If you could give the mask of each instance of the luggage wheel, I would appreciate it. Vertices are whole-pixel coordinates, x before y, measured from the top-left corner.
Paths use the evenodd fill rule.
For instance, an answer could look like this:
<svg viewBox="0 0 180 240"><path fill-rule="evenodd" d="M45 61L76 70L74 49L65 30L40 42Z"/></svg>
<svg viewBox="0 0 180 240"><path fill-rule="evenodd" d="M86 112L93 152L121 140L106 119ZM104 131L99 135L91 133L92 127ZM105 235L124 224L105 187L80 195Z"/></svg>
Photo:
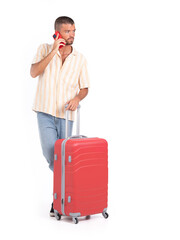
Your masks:
<svg viewBox="0 0 180 240"><path fill-rule="evenodd" d="M104 217L106 220L109 216L107 212L102 212L103 217Z"/></svg>
<svg viewBox="0 0 180 240"><path fill-rule="evenodd" d="M74 217L72 219L76 225L78 222L78 218Z"/></svg>
<svg viewBox="0 0 180 240"><path fill-rule="evenodd" d="M59 220L61 219L61 215L59 213L55 212L55 217L58 221Z"/></svg>

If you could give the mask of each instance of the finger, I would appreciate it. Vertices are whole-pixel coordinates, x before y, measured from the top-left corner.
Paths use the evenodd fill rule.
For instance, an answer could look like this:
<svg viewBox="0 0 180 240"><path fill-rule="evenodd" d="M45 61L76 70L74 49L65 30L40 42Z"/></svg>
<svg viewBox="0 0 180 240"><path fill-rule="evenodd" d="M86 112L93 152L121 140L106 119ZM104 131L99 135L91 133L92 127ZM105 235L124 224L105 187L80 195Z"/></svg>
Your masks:
<svg viewBox="0 0 180 240"><path fill-rule="evenodd" d="M60 43L59 46L65 46L65 44L64 43Z"/></svg>
<svg viewBox="0 0 180 240"><path fill-rule="evenodd" d="M70 110L73 110L74 106L72 104Z"/></svg>
<svg viewBox="0 0 180 240"><path fill-rule="evenodd" d="M67 44L63 42L59 42L58 44L64 46Z"/></svg>
<svg viewBox="0 0 180 240"><path fill-rule="evenodd" d="M55 39L56 41L58 39L59 35L59 33L57 33L57 35Z"/></svg>
<svg viewBox="0 0 180 240"><path fill-rule="evenodd" d="M65 109L65 110L69 110L70 105L68 105ZM68 102L65 104L65 106L70 103Z"/></svg>
<svg viewBox="0 0 180 240"><path fill-rule="evenodd" d="M67 110L71 110L72 106L72 104L70 102L67 108Z"/></svg>
<svg viewBox="0 0 180 240"><path fill-rule="evenodd" d="M69 110L71 106L69 103L68 106L66 109Z"/></svg>
<svg viewBox="0 0 180 240"><path fill-rule="evenodd" d="M64 39L60 38L56 41L61 42L67 43L66 42Z"/></svg>
<svg viewBox="0 0 180 240"><path fill-rule="evenodd" d="M74 105L73 104L72 111L75 111L76 109L76 105Z"/></svg>

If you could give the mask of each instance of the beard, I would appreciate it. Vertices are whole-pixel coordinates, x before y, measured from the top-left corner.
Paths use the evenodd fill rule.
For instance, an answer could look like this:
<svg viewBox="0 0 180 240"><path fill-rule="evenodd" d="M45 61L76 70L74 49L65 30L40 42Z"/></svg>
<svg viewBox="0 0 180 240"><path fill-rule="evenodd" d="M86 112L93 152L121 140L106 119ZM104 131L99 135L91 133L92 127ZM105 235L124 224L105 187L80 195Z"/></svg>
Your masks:
<svg viewBox="0 0 180 240"><path fill-rule="evenodd" d="M74 37L72 40L72 38L68 40L66 40L66 45L72 45L74 41Z"/></svg>

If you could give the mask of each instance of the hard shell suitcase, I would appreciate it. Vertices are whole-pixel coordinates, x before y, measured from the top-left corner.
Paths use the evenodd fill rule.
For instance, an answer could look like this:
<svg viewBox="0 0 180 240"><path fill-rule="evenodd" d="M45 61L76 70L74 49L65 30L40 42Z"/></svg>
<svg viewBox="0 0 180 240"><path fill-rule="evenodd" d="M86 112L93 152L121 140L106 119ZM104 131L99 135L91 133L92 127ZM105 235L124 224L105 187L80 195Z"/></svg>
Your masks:
<svg viewBox="0 0 180 240"><path fill-rule="evenodd" d="M66 138L57 140L54 147L54 178L53 205L56 219L60 220L62 215L67 216L71 216L74 222L78 224L78 217L84 216L88 216L93 214L102 213L105 218L109 217L107 212L108 193L108 145L106 140L101 138L88 138L82 135L79 135L80 117L80 105L77 111L77 132L75 136L68 137L67 135L68 131L67 122L69 111L66 111Z"/></svg>

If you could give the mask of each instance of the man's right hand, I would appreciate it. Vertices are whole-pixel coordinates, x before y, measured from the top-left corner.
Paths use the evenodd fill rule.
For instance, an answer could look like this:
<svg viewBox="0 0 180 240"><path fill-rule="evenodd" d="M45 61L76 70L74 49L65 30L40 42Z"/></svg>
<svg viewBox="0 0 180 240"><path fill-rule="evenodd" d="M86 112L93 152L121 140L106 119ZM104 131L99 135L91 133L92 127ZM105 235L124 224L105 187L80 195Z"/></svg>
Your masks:
<svg viewBox="0 0 180 240"><path fill-rule="evenodd" d="M54 42L52 51L53 51L57 52L61 44L62 45L65 46L63 45L67 43L66 42L63 38L60 38L58 39L59 34L57 34L57 35ZM61 43L65 43L63 44Z"/></svg>
<svg viewBox="0 0 180 240"><path fill-rule="evenodd" d="M57 52L59 48L60 44L61 45L65 46L61 43L65 43L66 45L66 41L63 39L62 38L58 39L59 33L56 37L54 42L52 51L45 57L39 62L31 65L30 74L33 78L37 77L38 76L43 73L43 72L51 60Z"/></svg>
<svg viewBox="0 0 180 240"><path fill-rule="evenodd" d="M52 51L45 57L39 62L36 63L31 65L30 74L33 78L37 77L38 76L43 73L43 72L54 56L57 52L59 48L59 47L62 43L66 43L64 39L60 38L59 40L58 38L58 34L57 37L56 37L54 42Z"/></svg>

